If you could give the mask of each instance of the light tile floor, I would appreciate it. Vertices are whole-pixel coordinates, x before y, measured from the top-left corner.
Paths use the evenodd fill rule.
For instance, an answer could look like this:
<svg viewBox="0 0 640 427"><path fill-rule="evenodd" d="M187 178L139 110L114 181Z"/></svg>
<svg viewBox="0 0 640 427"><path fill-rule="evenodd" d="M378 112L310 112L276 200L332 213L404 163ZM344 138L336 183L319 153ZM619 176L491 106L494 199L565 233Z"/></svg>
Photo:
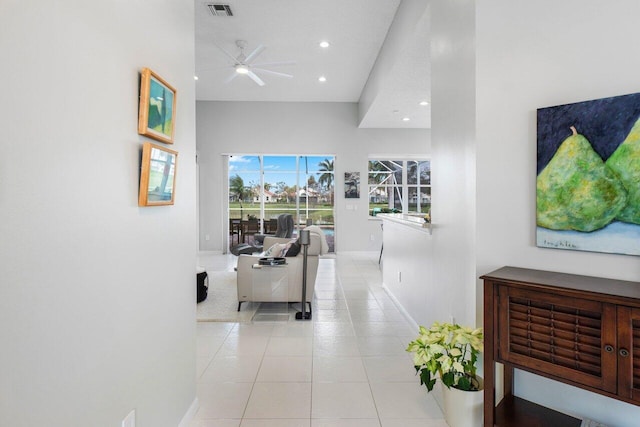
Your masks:
<svg viewBox="0 0 640 427"><path fill-rule="evenodd" d="M393 303L382 287L377 253L350 253L320 260L313 304L313 315L311 321L297 321L291 316L289 321L236 323L199 322L197 326L199 409L191 427L446 427L442 413L432 394L428 394L415 375L410 355L403 350L416 333ZM233 270L235 257L227 255L207 257L206 270Z"/></svg>

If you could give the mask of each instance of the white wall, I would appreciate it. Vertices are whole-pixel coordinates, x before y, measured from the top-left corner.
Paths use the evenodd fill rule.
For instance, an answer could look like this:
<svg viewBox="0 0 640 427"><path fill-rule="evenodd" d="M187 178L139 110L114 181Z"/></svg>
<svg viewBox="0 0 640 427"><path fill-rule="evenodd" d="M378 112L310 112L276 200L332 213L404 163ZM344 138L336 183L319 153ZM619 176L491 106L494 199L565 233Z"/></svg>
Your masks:
<svg viewBox="0 0 640 427"><path fill-rule="evenodd" d="M442 296L448 293L447 284L441 284L432 280L432 274L434 267L433 241L428 229L416 229L414 225L408 225L392 220L384 220L384 247L382 259L383 281L384 285L415 323L419 325L431 325L435 320L448 321L451 315L451 307L443 304Z"/></svg>
<svg viewBox="0 0 640 427"><path fill-rule="evenodd" d="M227 238L223 234L225 214L221 202L224 198L223 190L228 184L228 178L225 174L222 154L335 154L336 251L380 250L380 221L368 221L368 200L366 196L366 180L369 154L398 157L411 154L426 155L430 152L430 131L421 129L357 129L358 111L356 103L282 103L260 102L220 102L198 101L197 106L197 134L199 178L200 251L222 251ZM361 199L344 199L344 175L345 171L359 171L361 175ZM204 240L209 233L210 241ZM349 204L355 209L346 209ZM369 240L372 233L375 241Z"/></svg>
<svg viewBox="0 0 640 427"><path fill-rule="evenodd" d="M135 407L138 427L177 426L195 399L195 159L194 30L192 1L158 0L152 3L110 0L90 2L80 0L46 1L3 0L0 4L0 75L3 86L0 120L3 131L0 140L0 320L0 426L116 426ZM137 135L138 71L147 65L178 88L176 142L171 148L179 151L176 206L139 208L137 202L141 144L149 139Z"/></svg>
<svg viewBox="0 0 640 427"><path fill-rule="evenodd" d="M640 281L640 263L637 257L537 248L535 242L536 108L631 93L640 91L637 20L640 15L640 3L635 0L621 0L605 3L599 0L530 1L484 0L477 3L477 230L477 276L504 265L509 265L629 280ZM611 426L637 426L640 408L528 375L517 378L516 392L522 396L569 413L585 415ZM437 143L434 123L434 149Z"/></svg>
<svg viewBox="0 0 640 427"><path fill-rule="evenodd" d="M473 89L475 80L475 0L455 1L435 1L431 3L432 119L433 171L432 246L432 271L425 272L429 285L449 291L434 295L459 324L476 325L475 306L475 155L475 94ZM435 320L450 320L441 318L434 318L432 313L424 313L423 317L428 316L429 324Z"/></svg>

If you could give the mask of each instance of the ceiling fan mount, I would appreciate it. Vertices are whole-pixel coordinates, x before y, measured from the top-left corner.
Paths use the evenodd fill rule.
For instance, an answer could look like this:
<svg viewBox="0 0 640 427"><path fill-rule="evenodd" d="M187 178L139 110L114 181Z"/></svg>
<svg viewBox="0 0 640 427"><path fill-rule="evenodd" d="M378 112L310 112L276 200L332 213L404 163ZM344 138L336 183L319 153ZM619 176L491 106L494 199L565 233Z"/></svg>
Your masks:
<svg viewBox="0 0 640 427"><path fill-rule="evenodd" d="M288 61L257 63L254 62L257 58L266 48L264 45L260 45L253 50L249 55L245 55L244 51L248 45L247 41L237 39L235 43L240 52L237 56L232 55L220 46L216 44L223 53L233 61L232 67L234 69L232 73L224 82L229 83L239 75L246 75L257 84L264 87L265 83L257 73L265 73L281 77L292 78L293 75L274 71L261 67L269 66L295 65L296 61Z"/></svg>

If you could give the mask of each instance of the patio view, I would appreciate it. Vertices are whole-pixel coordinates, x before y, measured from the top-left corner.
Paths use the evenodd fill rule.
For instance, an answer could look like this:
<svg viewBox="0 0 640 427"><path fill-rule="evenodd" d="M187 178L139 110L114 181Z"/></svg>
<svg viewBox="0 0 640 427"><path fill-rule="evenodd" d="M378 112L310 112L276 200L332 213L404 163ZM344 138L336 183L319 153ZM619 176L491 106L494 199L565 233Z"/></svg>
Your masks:
<svg viewBox="0 0 640 427"><path fill-rule="evenodd" d="M276 230L276 218L284 212L293 215L296 236L298 230L312 224L322 228L327 238L330 253L335 251L334 224L334 156L229 156L229 198L228 207L229 229L229 247L239 243L253 244L255 234L273 234Z"/></svg>
<svg viewBox="0 0 640 427"><path fill-rule="evenodd" d="M431 172L429 160L383 160L370 160L368 168L368 185L369 215L374 216L378 213L414 213L429 214L431 207Z"/></svg>

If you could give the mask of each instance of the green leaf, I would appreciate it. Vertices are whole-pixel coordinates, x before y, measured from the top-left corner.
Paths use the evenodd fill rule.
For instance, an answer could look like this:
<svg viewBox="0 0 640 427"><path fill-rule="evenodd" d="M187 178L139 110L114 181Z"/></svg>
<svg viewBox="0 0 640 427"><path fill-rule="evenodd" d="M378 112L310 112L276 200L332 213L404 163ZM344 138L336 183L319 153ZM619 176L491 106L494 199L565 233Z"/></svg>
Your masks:
<svg viewBox="0 0 640 427"><path fill-rule="evenodd" d="M458 379L458 383L456 384L456 388L461 390L465 390L466 391L471 390L472 386L471 382L469 378L465 376L462 376Z"/></svg>
<svg viewBox="0 0 640 427"><path fill-rule="evenodd" d="M431 380L431 375L429 370L427 369L422 369L420 372L421 385L424 384L428 384Z"/></svg>
<svg viewBox="0 0 640 427"><path fill-rule="evenodd" d="M442 380L443 384L449 388L454 385L455 380L455 376L453 372L447 372L442 375Z"/></svg>
<svg viewBox="0 0 640 427"><path fill-rule="evenodd" d="M425 385L427 387L428 391L432 391L433 388L436 382L436 378L431 378L431 374L429 370L425 368L424 368L420 371L420 375L421 385Z"/></svg>

